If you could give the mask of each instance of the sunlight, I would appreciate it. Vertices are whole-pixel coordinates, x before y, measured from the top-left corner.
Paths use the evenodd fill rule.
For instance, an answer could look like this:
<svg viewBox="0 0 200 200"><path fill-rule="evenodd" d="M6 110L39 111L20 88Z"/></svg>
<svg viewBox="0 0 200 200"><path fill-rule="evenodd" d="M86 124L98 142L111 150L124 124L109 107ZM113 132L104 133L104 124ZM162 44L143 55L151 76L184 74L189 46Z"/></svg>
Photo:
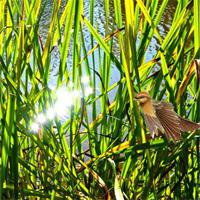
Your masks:
<svg viewBox="0 0 200 200"><path fill-rule="evenodd" d="M88 86L85 88L85 96L88 96L92 94L93 92L93 91L92 87Z"/></svg>
<svg viewBox="0 0 200 200"><path fill-rule="evenodd" d="M65 87L58 88L56 91L56 89L51 86L52 91L54 89L55 95L55 101L53 105L48 109L46 110L45 114L41 113L38 114L35 121L31 126L32 131L34 132L38 132L39 129L42 124L46 123L47 120L53 120L56 116L61 117L68 117L70 112L70 107L71 107L76 104L75 103L76 101L81 99L83 96L80 90L73 89L73 83L70 81L68 85L69 89L68 89ZM93 93L93 89L92 87L88 85L90 80L88 76L86 76L86 75L81 78L81 82L86 85L85 86L84 92L86 98L87 97Z"/></svg>
<svg viewBox="0 0 200 200"><path fill-rule="evenodd" d="M84 84L88 84L90 80L89 76L85 75L84 74L81 78L81 82Z"/></svg>
<svg viewBox="0 0 200 200"><path fill-rule="evenodd" d="M46 115L47 119L51 120L54 119L55 115L56 117L56 113L55 109L51 107L51 108L48 109L46 113Z"/></svg>
<svg viewBox="0 0 200 200"><path fill-rule="evenodd" d="M62 117L66 116L67 112L68 114L68 109L67 108L62 102L58 101L57 101L54 106L54 112L55 112L57 116Z"/></svg>
<svg viewBox="0 0 200 200"><path fill-rule="evenodd" d="M33 132L38 132L40 128L39 124L34 122L33 124L32 122L31 129Z"/></svg>
<svg viewBox="0 0 200 200"><path fill-rule="evenodd" d="M40 124L44 124L46 122L46 118L44 114L43 113L39 113L41 114L38 114L36 121Z"/></svg>
<svg viewBox="0 0 200 200"><path fill-rule="evenodd" d="M73 103L73 96L72 92L67 91L65 88L60 88L56 93L57 99L57 103L61 105L59 106L66 107L71 107Z"/></svg>

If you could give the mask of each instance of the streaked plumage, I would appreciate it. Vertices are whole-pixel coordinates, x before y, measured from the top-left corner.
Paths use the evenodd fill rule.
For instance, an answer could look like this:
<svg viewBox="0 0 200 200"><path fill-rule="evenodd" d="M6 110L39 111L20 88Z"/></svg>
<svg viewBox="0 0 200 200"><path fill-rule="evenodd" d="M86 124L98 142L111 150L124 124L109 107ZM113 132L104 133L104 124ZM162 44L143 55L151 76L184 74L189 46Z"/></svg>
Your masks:
<svg viewBox="0 0 200 200"><path fill-rule="evenodd" d="M193 131L198 129L200 128L200 124L187 120L177 115L177 113L175 112L171 103L161 102L157 102L151 99L151 98L147 92L142 92L137 94L135 98L140 104L144 113L144 118L147 126L149 130L153 137L158 134L159 131L166 134L167 139L173 139L173 141L176 141L181 139L181 132L189 131Z"/></svg>

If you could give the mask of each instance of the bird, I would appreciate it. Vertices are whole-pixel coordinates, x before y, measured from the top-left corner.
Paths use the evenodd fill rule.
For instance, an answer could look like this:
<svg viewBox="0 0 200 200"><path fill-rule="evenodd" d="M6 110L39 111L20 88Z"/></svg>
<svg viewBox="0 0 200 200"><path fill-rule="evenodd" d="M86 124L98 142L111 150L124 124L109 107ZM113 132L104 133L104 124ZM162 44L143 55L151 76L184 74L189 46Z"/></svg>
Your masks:
<svg viewBox="0 0 200 200"><path fill-rule="evenodd" d="M135 96L134 100L136 100L140 105L144 114L144 119L148 129L151 134L152 138L159 135L160 132L164 134L168 140L172 140L174 142L181 140L181 133L183 132L194 131L200 128L200 124L191 121L183 118L180 116L175 112L172 104L167 102L161 101L156 101L150 97L149 93L147 92L140 92Z"/></svg>

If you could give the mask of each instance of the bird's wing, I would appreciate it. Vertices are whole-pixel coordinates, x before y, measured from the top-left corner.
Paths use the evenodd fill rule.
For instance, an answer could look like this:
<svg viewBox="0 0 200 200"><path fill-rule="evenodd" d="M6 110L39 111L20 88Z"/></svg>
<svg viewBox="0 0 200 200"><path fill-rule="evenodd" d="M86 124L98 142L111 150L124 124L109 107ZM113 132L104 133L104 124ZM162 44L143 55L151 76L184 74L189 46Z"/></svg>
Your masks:
<svg viewBox="0 0 200 200"><path fill-rule="evenodd" d="M155 109L156 115L160 123L165 131L167 139L172 139L175 141L181 139L181 135L180 120L178 116L174 110L172 104L170 103L162 102L158 102L153 104Z"/></svg>
<svg viewBox="0 0 200 200"><path fill-rule="evenodd" d="M200 124L190 121L179 116L180 121L180 125L181 131L184 131L182 132L187 131L192 131L196 130L200 128Z"/></svg>
<svg viewBox="0 0 200 200"><path fill-rule="evenodd" d="M155 135L158 135L158 130L161 130L159 131L164 132L163 128L156 116L148 115L149 114L144 114L144 117L145 121L150 133L151 133L153 139Z"/></svg>

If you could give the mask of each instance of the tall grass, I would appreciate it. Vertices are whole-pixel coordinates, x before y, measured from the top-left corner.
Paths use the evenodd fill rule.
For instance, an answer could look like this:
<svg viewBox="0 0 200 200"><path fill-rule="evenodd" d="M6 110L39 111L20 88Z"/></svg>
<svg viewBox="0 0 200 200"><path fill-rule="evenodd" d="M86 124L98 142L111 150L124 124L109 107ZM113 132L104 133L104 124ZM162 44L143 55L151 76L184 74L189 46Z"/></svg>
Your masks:
<svg viewBox="0 0 200 200"><path fill-rule="evenodd" d="M183 134L182 140L176 143L167 141L165 137L152 139L147 129L138 105L133 100L134 95L140 91L149 91L151 96L158 100L164 99L171 102L178 113L182 116L196 122L200 122L200 76L199 53L200 37L199 33L200 21L200 5L198 0L190 1L178 1L171 25L168 32L163 36L160 31L163 15L169 2L165 0L129 1L103 1L105 24L104 30L100 30L98 25L95 21L95 0L90 1L90 17L87 18L83 1L68 0L66 3L54 0L52 6L50 23L46 37L42 39L40 32L41 21L48 1L8 0L0 2L0 135L0 185L0 199L31 199L36 198L51 199L200 199L199 190L200 183L199 178L200 160L199 147L199 132ZM74 98L69 107L67 116L56 115L43 122L40 113L46 113L53 106L58 98L56 90L64 89L62 99L65 104L73 97L64 95L69 94L77 91L81 98ZM55 48L59 53L59 63L55 84L55 90L51 88L52 65L51 61ZM150 61L146 59L153 39L157 41L155 53ZM116 70L120 78L113 83L111 79ZM90 34L89 44L85 37L86 31ZM86 74L88 78L84 84L82 80ZM33 124L37 131L32 131ZM63 106L62 111L68 110ZM113 16L112 22L109 15ZM35 124L36 119L40 120Z"/></svg>

